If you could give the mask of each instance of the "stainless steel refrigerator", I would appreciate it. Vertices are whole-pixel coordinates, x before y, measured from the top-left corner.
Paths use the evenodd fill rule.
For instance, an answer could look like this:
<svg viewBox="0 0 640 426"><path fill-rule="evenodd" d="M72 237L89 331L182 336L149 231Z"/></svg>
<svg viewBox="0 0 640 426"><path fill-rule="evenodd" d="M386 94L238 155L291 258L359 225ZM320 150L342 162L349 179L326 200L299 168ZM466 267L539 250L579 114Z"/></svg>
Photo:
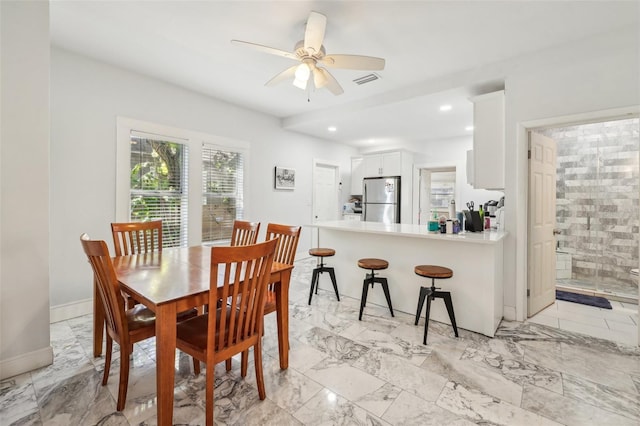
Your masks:
<svg viewBox="0 0 640 426"><path fill-rule="evenodd" d="M363 196L362 205L363 209L362 216L363 221L389 223L400 223L400 190L401 178L398 176L390 177L372 177L363 179Z"/></svg>

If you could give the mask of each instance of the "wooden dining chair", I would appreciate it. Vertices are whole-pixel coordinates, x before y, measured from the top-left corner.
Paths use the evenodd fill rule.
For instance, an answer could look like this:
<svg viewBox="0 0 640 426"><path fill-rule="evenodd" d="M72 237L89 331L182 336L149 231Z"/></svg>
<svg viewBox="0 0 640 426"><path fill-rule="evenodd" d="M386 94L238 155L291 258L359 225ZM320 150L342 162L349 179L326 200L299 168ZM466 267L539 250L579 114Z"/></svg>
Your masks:
<svg viewBox="0 0 640 426"><path fill-rule="evenodd" d="M301 226L294 226L268 223L265 239L268 241L276 239L277 243L274 259L275 262L293 265L299 238L301 230ZM269 283L265 296L265 300L264 315L277 311L275 283ZM241 374L244 378L246 374L246 368L248 360L248 351L242 353L241 358ZM226 370L230 371L232 367L231 359L226 359ZM284 321L288 321L288 318L283 318Z"/></svg>
<svg viewBox="0 0 640 426"><path fill-rule="evenodd" d="M162 220L155 220L153 221L141 222L111 223L112 234L115 252L115 256L121 256L141 254L157 251L162 251L163 246L162 231ZM178 320L184 320L197 315L197 309L193 308L178 314ZM125 294L128 308L132 308L137 302L130 296Z"/></svg>
<svg viewBox="0 0 640 426"><path fill-rule="evenodd" d="M239 246L256 244L259 230L260 228L260 222L251 222L247 221L235 220L233 226L231 241L230 246Z"/></svg>
<svg viewBox="0 0 640 426"><path fill-rule="evenodd" d="M162 220L156 220L145 222L112 223L111 226L116 256L121 256L135 254L139 254L162 250Z"/></svg>
<svg viewBox="0 0 640 426"><path fill-rule="evenodd" d="M262 362L262 340L264 316L264 300L277 242L272 240L253 245L229 247L212 247L211 254L209 306L218 306L215 312L210 312L177 324L177 348L199 360L206 363L206 425L213 425L214 411L214 371L216 363L230 359L234 354L247 352L253 346L256 379L260 399L264 400L266 396L264 384ZM217 305L219 299L231 301Z"/></svg>
<svg viewBox="0 0 640 426"><path fill-rule="evenodd" d="M301 230L301 226L293 226L269 223L267 227L266 236L266 240L277 239L278 243L276 248L276 252L274 256L274 262L290 265L294 265L295 256ZM270 283L265 299L265 315L276 311L276 296L274 288L275 283Z"/></svg>
<svg viewBox="0 0 640 426"><path fill-rule="evenodd" d="M112 234L114 245L115 256L122 256L140 254L156 251L162 251L162 220L154 220L156 221L141 222L111 223ZM128 308L132 308L136 303L134 299L125 294Z"/></svg>
<svg viewBox="0 0 640 426"><path fill-rule="evenodd" d="M120 346L120 374L117 404L117 410L122 411L125 406L129 374L130 356L133 351L133 344L151 337L155 336L155 314L142 305L137 305L131 309L126 309L125 301L119 289L119 285L108 248L104 241L96 240L90 240L88 234L82 234L80 238L83 249L92 267L98 294L104 308L106 328L106 354L102 385L107 385L112 355L112 345L115 340Z"/></svg>

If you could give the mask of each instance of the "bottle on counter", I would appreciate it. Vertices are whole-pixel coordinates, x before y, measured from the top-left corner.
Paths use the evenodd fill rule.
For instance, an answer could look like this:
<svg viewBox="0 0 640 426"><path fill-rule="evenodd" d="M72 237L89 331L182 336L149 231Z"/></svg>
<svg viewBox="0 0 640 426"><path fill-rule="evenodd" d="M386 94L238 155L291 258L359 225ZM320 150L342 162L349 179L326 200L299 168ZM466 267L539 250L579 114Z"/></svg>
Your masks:
<svg viewBox="0 0 640 426"><path fill-rule="evenodd" d="M432 210L432 218L429 220L428 225L428 230L431 232L436 232L440 230L440 225L436 210Z"/></svg>

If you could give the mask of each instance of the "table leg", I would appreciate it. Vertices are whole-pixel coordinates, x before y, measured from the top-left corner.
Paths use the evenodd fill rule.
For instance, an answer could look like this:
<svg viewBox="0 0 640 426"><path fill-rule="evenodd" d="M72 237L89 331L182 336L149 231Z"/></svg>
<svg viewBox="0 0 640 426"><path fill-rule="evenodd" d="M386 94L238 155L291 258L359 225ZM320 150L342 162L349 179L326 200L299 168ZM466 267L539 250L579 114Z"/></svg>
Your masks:
<svg viewBox="0 0 640 426"><path fill-rule="evenodd" d="M288 328L288 292L291 274L291 269L288 270L283 272L282 273L280 281L276 283L276 295L278 340L279 352L280 368L284 370L288 368L289 337Z"/></svg>
<svg viewBox="0 0 640 426"><path fill-rule="evenodd" d="M157 424L160 426L167 426L172 425L173 406L174 394L174 387L176 340L176 305L170 303L158 306L156 313L156 348L157 402Z"/></svg>
<svg viewBox="0 0 640 426"><path fill-rule="evenodd" d="M93 349L94 357L98 357L102 355L103 333L104 333L105 317L103 306L97 289L97 284L94 277L93 306L93 310L94 314L93 319L93 329L94 345Z"/></svg>

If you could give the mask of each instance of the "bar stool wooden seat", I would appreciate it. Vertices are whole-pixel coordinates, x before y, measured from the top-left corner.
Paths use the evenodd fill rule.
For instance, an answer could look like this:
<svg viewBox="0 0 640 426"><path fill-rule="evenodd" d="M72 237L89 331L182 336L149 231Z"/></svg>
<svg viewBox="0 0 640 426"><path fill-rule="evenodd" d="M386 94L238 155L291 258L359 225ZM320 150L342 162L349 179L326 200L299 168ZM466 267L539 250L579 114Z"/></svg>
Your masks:
<svg viewBox="0 0 640 426"><path fill-rule="evenodd" d="M332 267L325 266L324 262L324 258L336 255L335 254L335 250L330 248L313 248L309 250L309 255L320 258L320 263L313 271L308 304L310 305L314 291L314 286L316 295L317 293L320 274L327 272L329 273L338 302L340 299L336 281L334 268Z"/></svg>
<svg viewBox="0 0 640 426"><path fill-rule="evenodd" d="M368 289L369 283L373 289L373 286L376 282L381 284L385 295L392 318L394 315L387 280L385 277L376 276L374 271L388 269L388 263L386 260L374 258L362 258L364 259L359 259L357 263L360 268L366 269L371 271L371 273L367 273L363 283L359 320L362 319L363 310L366 305L366 301L368 293Z"/></svg>
<svg viewBox="0 0 640 426"><path fill-rule="evenodd" d="M453 277L453 271L446 267L431 265L419 265L414 268L414 272L420 276L433 279L431 287L421 287L420 290L415 323L417 326L423 305L426 297L425 327L423 344L427 345L427 336L431 301L437 298L443 298L456 337L458 337L458 332L453 308L452 304L451 293L447 291L437 291L441 288L435 288L435 279L447 279Z"/></svg>

